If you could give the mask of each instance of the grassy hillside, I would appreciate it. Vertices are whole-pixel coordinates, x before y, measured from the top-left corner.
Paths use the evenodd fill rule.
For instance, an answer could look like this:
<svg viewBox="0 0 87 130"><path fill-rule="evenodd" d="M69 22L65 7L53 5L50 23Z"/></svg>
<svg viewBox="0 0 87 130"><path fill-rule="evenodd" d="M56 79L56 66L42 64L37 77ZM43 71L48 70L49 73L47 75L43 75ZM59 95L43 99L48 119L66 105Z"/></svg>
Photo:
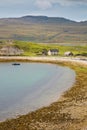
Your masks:
<svg viewBox="0 0 87 130"><path fill-rule="evenodd" d="M17 46L19 48L24 50L24 54L22 55L29 56L37 56L42 55L42 52L45 48L46 50L53 49L58 49L59 51L59 56L64 56L64 54L66 51L70 51L73 52L74 55L80 54L86 56L87 56L87 46L70 46L72 45L68 46L53 44L49 44L35 43L31 42L19 41L13 41L13 43L11 44L8 43L4 41L5 42L3 42L0 44L0 48L4 46L4 45Z"/></svg>
<svg viewBox="0 0 87 130"><path fill-rule="evenodd" d="M73 43L74 45L78 43L81 44L86 44L87 46L87 22L75 23L77 22L72 21L62 18L57 18L39 17L30 17L26 16L26 17L19 18L7 19L0 19L0 39L11 39L18 40L29 41L36 42L53 43L67 43L71 44Z"/></svg>
<svg viewBox="0 0 87 130"><path fill-rule="evenodd" d="M21 49L23 49L25 53L24 54L24 55L28 55L32 56L33 55L37 55L42 54L43 49L48 49L46 50L53 49L58 49L59 51L59 55L62 55L63 56L66 51L70 51L74 53L74 55L79 54L84 55L82 54L86 54L87 56L87 46L64 46L52 44L51 45L47 44L39 44L27 42L15 41L13 45L17 46Z"/></svg>

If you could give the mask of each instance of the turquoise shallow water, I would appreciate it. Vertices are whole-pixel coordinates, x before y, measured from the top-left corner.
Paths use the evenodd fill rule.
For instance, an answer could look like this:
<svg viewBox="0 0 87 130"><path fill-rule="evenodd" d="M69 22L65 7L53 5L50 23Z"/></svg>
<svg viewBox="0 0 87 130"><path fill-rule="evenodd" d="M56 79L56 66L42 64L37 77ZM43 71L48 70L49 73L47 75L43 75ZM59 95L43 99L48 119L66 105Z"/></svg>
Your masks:
<svg viewBox="0 0 87 130"><path fill-rule="evenodd" d="M0 63L0 120L4 120L8 118L15 117L16 115L25 114L33 110L35 110L46 105L46 106L50 104L51 102L56 101L61 94L63 92L73 85L72 84L75 80L75 75L74 71L73 71L68 68L58 66L49 64L35 63L21 63L21 65L19 66L13 66L12 63Z"/></svg>

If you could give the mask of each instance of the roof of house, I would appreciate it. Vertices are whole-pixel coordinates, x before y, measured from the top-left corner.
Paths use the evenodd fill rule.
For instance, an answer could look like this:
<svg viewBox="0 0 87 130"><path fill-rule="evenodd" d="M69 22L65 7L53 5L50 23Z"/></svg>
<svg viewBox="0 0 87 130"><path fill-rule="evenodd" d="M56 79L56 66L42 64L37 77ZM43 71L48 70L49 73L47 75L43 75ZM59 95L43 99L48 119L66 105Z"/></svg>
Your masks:
<svg viewBox="0 0 87 130"><path fill-rule="evenodd" d="M59 50L57 49L50 49L51 52L59 52Z"/></svg>
<svg viewBox="0 0 87 130"><path fill-rule="evenodd" d="M66 52L64 53L66 54L74 54L72 52L68 51Z"/></svg>

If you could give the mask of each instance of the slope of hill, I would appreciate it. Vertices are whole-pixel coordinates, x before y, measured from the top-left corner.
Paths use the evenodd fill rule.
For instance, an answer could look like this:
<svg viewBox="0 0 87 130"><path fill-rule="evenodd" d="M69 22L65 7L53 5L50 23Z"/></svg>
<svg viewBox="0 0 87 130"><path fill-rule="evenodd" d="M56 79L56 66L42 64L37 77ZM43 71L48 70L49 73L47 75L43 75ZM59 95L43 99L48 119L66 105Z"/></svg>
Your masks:
<svg viewBox="0 0 87 130"><path fill-rule="evenodd" d="M80 43L82 44L86 43L87 45L87 21L81 22L77 22L73 21L63 18L52 17L42 16L22 16L24 17L16 18L6 18L0 19L0 40L5 39L21 40L26 41L42 42L47 43L75 43L73 44Z"/></svg>
<svg viewBox="0 0 87 130"><path fill-rule="evenodd" d="M51 24L68 24L72 23L72 24L77 22L73 21L72 21L68 19L56 17L52 17L42 16L24 16L20 18L22 19L22 20L34 23L38 23Z"/></svg>

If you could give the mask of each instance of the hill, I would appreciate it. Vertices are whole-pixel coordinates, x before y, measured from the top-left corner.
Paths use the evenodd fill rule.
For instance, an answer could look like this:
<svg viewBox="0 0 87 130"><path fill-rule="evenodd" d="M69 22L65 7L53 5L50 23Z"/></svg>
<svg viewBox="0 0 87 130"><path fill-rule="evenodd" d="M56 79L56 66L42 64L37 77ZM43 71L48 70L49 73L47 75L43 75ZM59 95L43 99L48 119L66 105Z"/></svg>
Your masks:
<svg viewBox="0 0 87 130"><path fill-rule="evenodd" d="M51 24L65 24L68 23L66 24L73 23L77 23L74 21L72 21L68 19L55 17L39 16L25 16L21 17L22 20L34 23L38 23Z"/></svg>
<svg viewBox="0 0 87 130"><path fill-rule="evenodd" d="M78 43L83 44L87 44L87 21L82 22L78 22L63 18L56 17L38 16L22 16L24 17L14 18L6 18L0 19L0 40L7 39L19 40L28 41L48 43L71 43L76 44Z"/></svg>

